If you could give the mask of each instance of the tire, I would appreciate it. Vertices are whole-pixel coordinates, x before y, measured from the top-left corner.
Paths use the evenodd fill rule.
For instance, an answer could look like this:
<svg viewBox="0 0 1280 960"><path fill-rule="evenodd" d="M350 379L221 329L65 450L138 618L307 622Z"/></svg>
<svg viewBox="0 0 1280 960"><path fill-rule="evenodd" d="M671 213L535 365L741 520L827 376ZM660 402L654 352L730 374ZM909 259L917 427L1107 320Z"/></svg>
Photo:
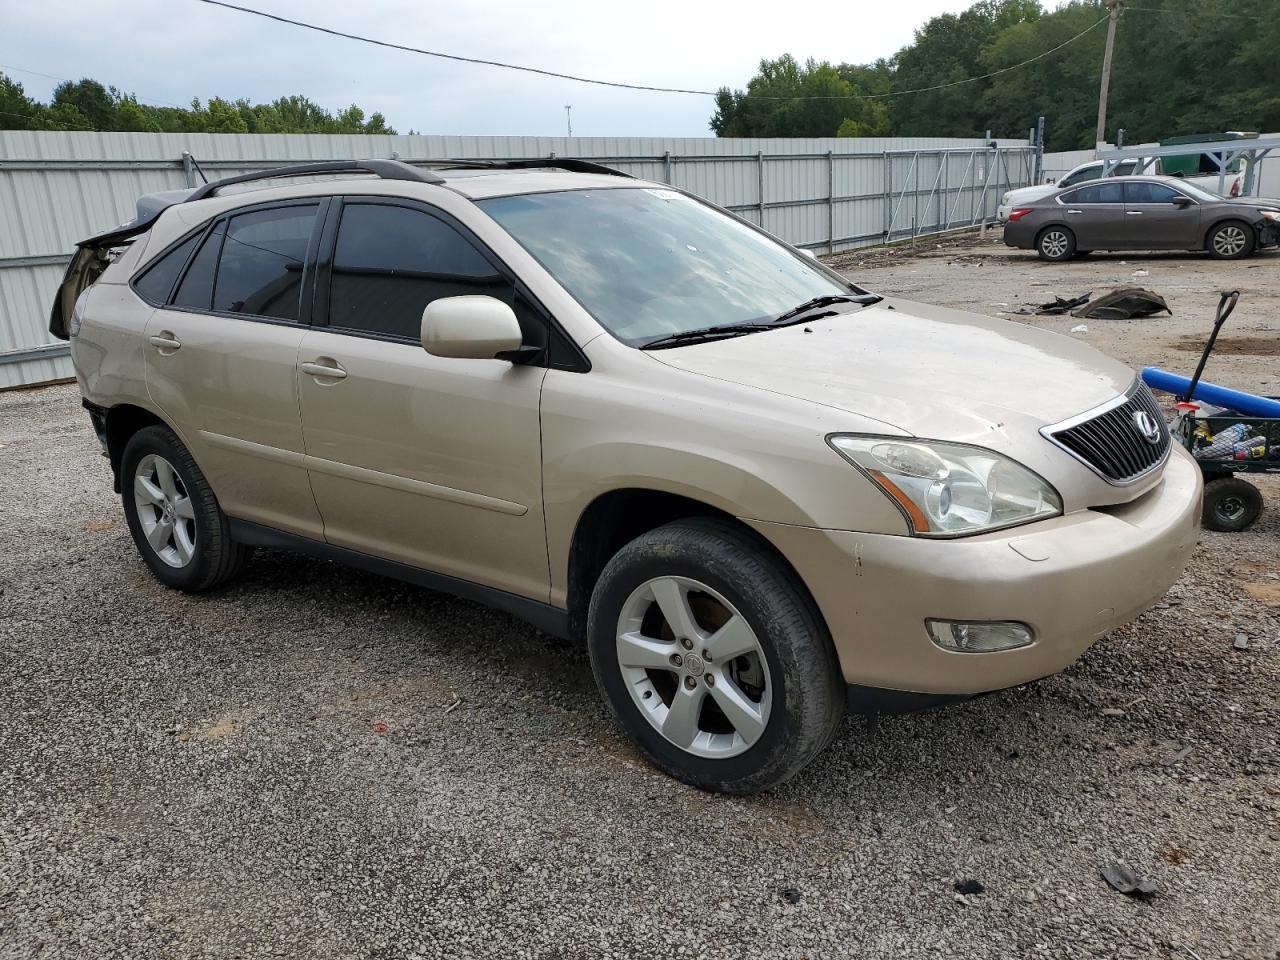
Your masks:
<svg viewBox="0 0 1280 960"><path fill-rule="evenodd" d="M1206 248L1215 259L1229 260L1246 258L1253 253L1256 243L1255 233L1249 225L1240 221L1228 221L1213 226L1206 238Z"/></svg>
<svg viewBox="0 0 1280 960"><path fill-rule="evenodd" d="M590 658L596 681L615 718L654 765L685 783L713 792L746 793L770 788L794 776L833 739L844 710L845 688L829 633L803 585L760 538L725 521L701 517L669 524L633 539L609 561L592 594L587 629Z"/></svg>
<svg viewBox="0 0 1280 960"><path fill-rule="evenodd" d="M1240 532L1252 525L1261 514L1263 507L1263 498L1257 487L1247 481L1231 476L1212 480L1205 486L1203 506L1202 523L1206 529L1221 532Z"/></svg>
<svg viewBox="0 0 1280 960"><path fill-rule="evenodd" d="M1065 226L1056 225L1045 228L1036 238L1036 249L1040 258L1047 261L1056 262L1068 260L1074 256L1076 248L1076 242L1073 232Z"/></svg>
<svg viewBox="0 0 1280 960"><path fill-rule="evenodd" d="M156 425L137 431L126 444L121 461L121 493L127 523L141 557L156 578L169 587L194 593L211 590L241 573L253 550L232 540L227 519L199 467L179 439L167 427Z"/></svg>

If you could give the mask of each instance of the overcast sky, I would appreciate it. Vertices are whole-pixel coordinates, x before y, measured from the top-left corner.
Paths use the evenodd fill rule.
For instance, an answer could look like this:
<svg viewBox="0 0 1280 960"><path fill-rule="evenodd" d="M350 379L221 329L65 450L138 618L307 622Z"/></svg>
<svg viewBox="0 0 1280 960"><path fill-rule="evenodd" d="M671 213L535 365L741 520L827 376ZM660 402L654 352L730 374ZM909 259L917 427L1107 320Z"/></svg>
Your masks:
<svg viewBox="0 0 1280 960"><path fill-rule="evenodd" d="M24 84L29 94L46 101L58 81L32 72L73 79L87 76L137 94L140 100L181 105L215 96L259 102L298 92L333 110L356 102L368 112L381 111L397 130L438 134L564 135L566 104L572 104L573 133L580 136L709 136L711 97L623 91L395 51L328 36L190 0L115 0L103 4L54 0L3 0L0 4L0 68ZM713 90L722 85L744 87L760 59L785 54L862 63L891 55L911 40L915 28L931 16L965 9L973 0L907 0L793 5L752 1L655 0L626 4L555 0L486 0L482 3L392 0L236 0L244 5L350 32L424 48L623 82Z"/></svg>

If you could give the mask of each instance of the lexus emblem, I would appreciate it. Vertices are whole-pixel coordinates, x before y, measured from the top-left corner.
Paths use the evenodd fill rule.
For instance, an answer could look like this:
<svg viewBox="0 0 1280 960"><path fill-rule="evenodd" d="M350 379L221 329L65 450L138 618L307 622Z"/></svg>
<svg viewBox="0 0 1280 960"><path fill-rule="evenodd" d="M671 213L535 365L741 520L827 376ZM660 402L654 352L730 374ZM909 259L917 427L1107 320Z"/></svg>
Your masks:
<svg viewBox="0 0 1280 960"><path fill-rule="evenodd" d="M1152 414L1142 410L1132 413L1132 421L1136 430L1150 445L1156 445L1160 442L1161 436L1160 424Z"/></svg>

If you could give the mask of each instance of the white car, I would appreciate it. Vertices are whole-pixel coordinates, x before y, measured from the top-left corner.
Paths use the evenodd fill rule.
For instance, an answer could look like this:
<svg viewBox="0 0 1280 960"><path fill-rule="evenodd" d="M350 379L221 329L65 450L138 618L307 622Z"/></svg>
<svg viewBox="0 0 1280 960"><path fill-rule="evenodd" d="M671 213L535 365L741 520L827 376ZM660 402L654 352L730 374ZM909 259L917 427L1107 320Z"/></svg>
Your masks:
<svg viewBox="0 0 1280 960"><path fill-rule="evenodd" d="M1104 161L1096 160L1079 165L1071 170L1058 181L1018 188L1004 193L997 208L997 219L1002 224L1006 223L1011 210L1041 200L1059 190L1103 177ZM1216 174L1180 178L1214 194L1218 192L1220 177ZM1137 165L1137 160L1124 160L1114 164L1108 176L1123 176L1132 175ZM1240 174L1227 173L1225 182L1229 197L1240 196L1242 178ZM1160 159L1156 157L1153 163L1149 163L1142 171L1143 175L1161 175Z"/></svg>

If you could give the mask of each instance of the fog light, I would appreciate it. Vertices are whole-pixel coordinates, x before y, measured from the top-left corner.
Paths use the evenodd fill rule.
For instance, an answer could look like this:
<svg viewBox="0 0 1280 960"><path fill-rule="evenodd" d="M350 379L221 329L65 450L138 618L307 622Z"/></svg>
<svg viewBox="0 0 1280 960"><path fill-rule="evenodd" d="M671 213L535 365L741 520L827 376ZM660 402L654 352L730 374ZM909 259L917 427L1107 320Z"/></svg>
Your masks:
<svg viewBox="0 0 1280 960"><path fill-rule="evenodd" d="M1025 624L1017 622L968 622L926 619L926 627L934 643L943 649L954 652L971 653L982 653L1009 650L1031 645L1035 639L1032 629Z"/></svg>

